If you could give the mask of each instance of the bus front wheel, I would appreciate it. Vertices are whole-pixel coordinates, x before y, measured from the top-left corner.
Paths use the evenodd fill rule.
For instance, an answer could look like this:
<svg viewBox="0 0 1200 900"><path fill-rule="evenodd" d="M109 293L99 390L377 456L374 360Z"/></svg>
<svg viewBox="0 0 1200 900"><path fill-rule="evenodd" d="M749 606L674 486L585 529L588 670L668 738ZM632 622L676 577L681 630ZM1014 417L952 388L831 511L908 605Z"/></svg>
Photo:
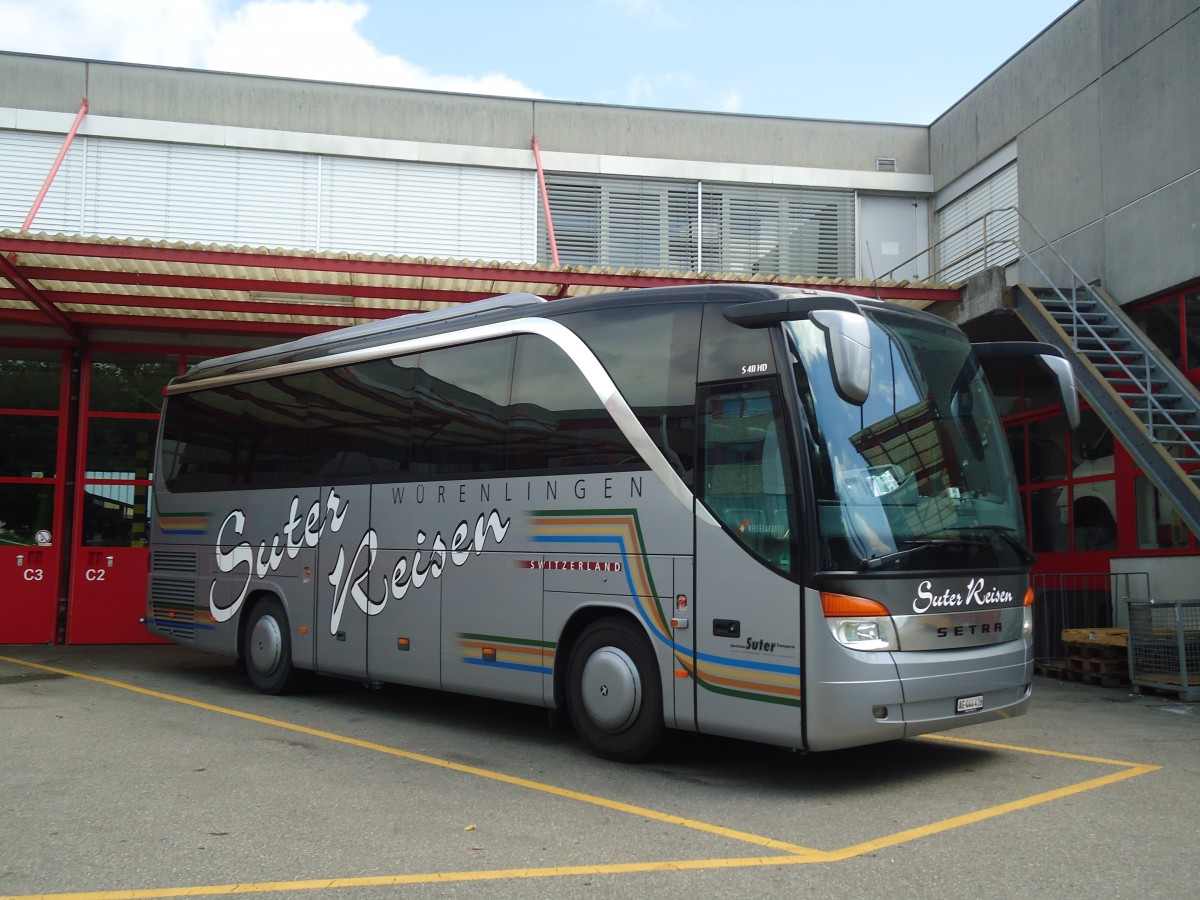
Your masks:
<svg viewBox="0 0 1200 900"><path fill-rule="evenodd" d="M255 689L262 693L276 695L288 693L297 686L299 672L293 667L290 634L286 612L281 602L277 598L269 597L255 604L243 634L242 656L248 678Z"/></svg>
<svg viewBox="0 0 1200 900"><path fill-rule="evenodd" d="M661 682L653 650L644 632L628 620L614 617L602 619L588 626L582 634L570 658L568 674L568 710L575 730L598 756L622 762L634 762L649 756L657 748L664 731Z"/></svg>

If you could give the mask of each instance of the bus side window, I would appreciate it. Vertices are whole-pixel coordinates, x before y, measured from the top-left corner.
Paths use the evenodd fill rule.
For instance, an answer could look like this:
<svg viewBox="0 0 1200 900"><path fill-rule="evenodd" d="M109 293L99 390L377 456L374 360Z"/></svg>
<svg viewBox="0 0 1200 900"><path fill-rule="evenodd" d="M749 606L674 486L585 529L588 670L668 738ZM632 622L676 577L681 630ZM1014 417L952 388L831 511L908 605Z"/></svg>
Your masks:
<svg viewBox="0 0 1200 900"><path fill-rule="evenodd" d="M515 338L503 338L484 342L422 351L415 377L411 431L410 474L417 477L433 477L501 472L507 468L506 447Z"/></svg>
<svg viewBox="0 0 1200 900"><path fill-rule="evenodd" d="M772 381L723 386L701 396L703 481L701 499L717 519L751 552L779 571L790 572L794 508L790 462L778 394Z"/></svg>
<svg viewBox="0 0 1200 900"><path fill-rule="evenodd" d="M233 458L233 486L237 488L248 487L292 487L303 481L304 429L308 403L309 373L250 382L242 386L243 401L241 426Z"/></svg>
<svg viewBox="0 0 1200 900"><path fill-rule="evenodd" d="M397 480L407 476L415 377L416 356L377 360L337 367L315 373L307 419L306 436L307 472L315 483L374 479Z"/></svg>
<svg viewBox="0 0 1200 900"><path fill-rule="evenodd" d="M231 487L233 479L232 465L241 405L226 389L177 394L169 398L163 426L161 464L163 468L163 479L169 490L181 492L223 490Z"/></svg>
<svg viewBox="0 0 1200 900"><path fill-rule="evenodd" d="M542 336L525 334L518 337L512 391L512 404L507 414L508 466L510 471L548 471L579 469L590 467L612 469L644 466L636 451L619 429L600 399L573 361L557 346Z"/></svg>
<svg viewBox="0 0 1200 900"><path fill-rule="evenodd" d="M691 485L694 473L695 424L694 413L697 361L699 351L701 310L696 304L669 304L639 307L614 304L609 307L574 313L562 317L562 321L590 347L612 378L650 437L686 484Z"/></svg>

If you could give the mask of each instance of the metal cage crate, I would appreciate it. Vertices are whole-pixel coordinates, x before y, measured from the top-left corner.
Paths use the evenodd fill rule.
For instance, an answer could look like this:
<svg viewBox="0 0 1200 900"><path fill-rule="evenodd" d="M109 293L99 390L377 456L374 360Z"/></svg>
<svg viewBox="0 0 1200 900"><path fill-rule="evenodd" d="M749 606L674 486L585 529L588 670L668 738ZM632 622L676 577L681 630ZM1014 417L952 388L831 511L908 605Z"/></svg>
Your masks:
<svg viewBox="0 0 1200 900"><path fill-rule="evenodd" d="M1133 685L1176 693L1183 701L1200 701L1200 600L1174 601L1128 600L1129 624L1128 654L1130 679Z"/></svg>

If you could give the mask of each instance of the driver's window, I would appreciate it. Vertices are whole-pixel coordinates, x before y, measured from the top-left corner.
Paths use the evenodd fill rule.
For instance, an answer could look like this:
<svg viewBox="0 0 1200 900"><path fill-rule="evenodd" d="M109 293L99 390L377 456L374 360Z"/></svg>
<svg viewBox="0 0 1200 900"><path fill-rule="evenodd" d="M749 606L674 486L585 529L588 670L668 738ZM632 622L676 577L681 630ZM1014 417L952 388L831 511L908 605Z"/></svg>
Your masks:
<svg viewBox="0 0 1200 900"><path fill-rule="evenodd" d="M703 501L716 518L750 551L781 572L790 572L794 508L790 459L779 399L773 381L737 384L714 389L702 399L704 477L702 485Z"/></svg>

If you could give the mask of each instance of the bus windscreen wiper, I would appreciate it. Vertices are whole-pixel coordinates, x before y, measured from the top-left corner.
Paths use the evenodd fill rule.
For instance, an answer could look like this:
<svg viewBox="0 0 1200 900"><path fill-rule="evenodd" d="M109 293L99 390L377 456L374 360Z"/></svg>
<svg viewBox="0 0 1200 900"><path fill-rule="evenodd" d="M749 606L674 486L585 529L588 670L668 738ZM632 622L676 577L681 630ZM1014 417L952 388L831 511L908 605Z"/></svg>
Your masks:
<svg viewBox="0 0 1200 900"><path fill-rule="evenodd" d="M1014 549L1026 564L1032 565L1036 563L1037 558L1028 547L1016 538L1008 528L996 525L978 525L971 528L971 532L986 532L1000 537Z"/></svg>
<svg viewBox="0 0 1200 900"><path fill-rule="evenodd" d="M961 538L934 538L915 541L904 541L912 545L905 549L882 555L868 558L862 560L859 567L860 571L869 571L879 569L899 561L915 553L935 547L959 547L986 546L988 542L983 539L973 539Z"/></svg>

